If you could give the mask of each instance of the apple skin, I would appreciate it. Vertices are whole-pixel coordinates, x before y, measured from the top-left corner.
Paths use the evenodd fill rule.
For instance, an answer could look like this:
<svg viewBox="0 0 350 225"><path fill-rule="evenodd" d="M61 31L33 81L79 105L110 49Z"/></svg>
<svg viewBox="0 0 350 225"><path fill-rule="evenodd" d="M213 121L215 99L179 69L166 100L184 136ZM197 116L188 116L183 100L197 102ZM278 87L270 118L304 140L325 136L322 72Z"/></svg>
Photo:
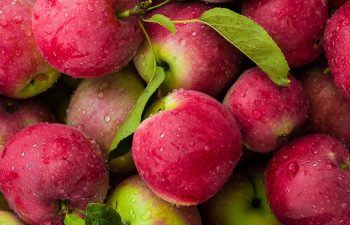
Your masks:
<svg viewBox="0 0 350 225"><path fill-rule="evenodd" d="M48 108L43 104L37 100L32 99L28 100L15 100L9 99L5 97L0 96L0 153L7 141L16 133L26 127L43 122L53 122L54 118L52 114Z"/></svg>
<svg viewBox="0 0 350 225"><path fill-rule="evenodd" d="M156 56L160 60L159 64L165 68L166 76L164 83L161 85L160 90L161 95L165 95L171 91L180 88L199 91L215 96L219 95L230 83L236 76L240 69L243 57L241 53L223 38L213 30L202 24L197 23L181 24L177 24L177 33L174 35L164 28L157 24L147 23L145 25L151 39ZM182 20L198 18L206 11L211 8L209 5L201 2L173 2L163 7L155 10L151 14L162 14L173 20ZM134 63L139 73L144 80L148 82L151 78L153 63L153 53L146 40L141 46L134 60Z"/></svg>
<svg viewBox="0 0 350 225"><path fill-rule="evenodd" d="M350 2L348 2L335 12L332 17L329 21L326 28L324 35L324 46L327 59L329 66L336 84L340 91L350 100L350 54L349 56L350 46Z"/></svg>
<svg viewBox="0 0 350 225"><path fill-rule="evenodd" d="M107 199L107 204L115 209L120 215L123 221L131 225L156 225L160 224L165 225L201 225L201 219L198 211L195 206L185 207L179 207L171 204L163 200L157 196L149 189L140 176L132 176L122 182L112 191L110 196Z"/></svg>
<svg viewBox="0 0 350 225"><path fill-rule="evenodd" d="M218 194L203 204L201 212L202 211L203 220L205 225L218 225L216 224L225 225L282 225L272 213L267 200L265 189L264 173L266 168L262 163L253 166L251 165L234 172L230 179Z"/></svg>
<svg viewBox="0 0 350 225"><path fill-rule="evenodd" d="M349 169L350 163L350 158L349 153L345 146L338 140L326 135L310 135L297 139L290 143L277 153L270 162L266 174L266 184L267 194L270 206L278 219L285 225L314 225L323 224L336 225L347 224L350 219L350 173Z"/></svg>
<svg viewBox="0 0 350 225"><path fill-rule="evenodd" d="M119 70L125 66L131 61L143 39L142 33L137 23L137 17L131 17L120 20L116 15L116 11L121 11L132 8L140 1L136 0L114 0L106 1L84 0L59 0L55 1L41 0L37 0L34 7L33 22L33 30L35 38L42 53L47 61L63 73L80 78L88 78L102 76Z"/></svg>
<svg viewBox="0 0 350 225"><path fill-rule="evenodd" d="M224 104L229 107L241 129L243 141L247 149L254 151L264 153L273 151L286 141L286 138L294 131L303 125L307 117L307 100L301 84L295 78L290 75L288 77L291 81L290 85L286 87L279 87L272 82L265 73L256 67L247 70L241 75L228 92L224 100Z"/></svg>
<svg viewBox="0 0 350 225"><path fill-rule="evenodd" d="M58 124L38 124L26 128L14 135L11 139L5 146L0 159L0 188L8 202L10 206L22 220L31 225L45 224L56 225L62 225L62 220L60 210L60 201L68 201L70 208L84 210L89 202L103 202L107 193L109 185L108 172L108 168L102 153L97 144L87 138L79 131L69 126Z"/></svg>
<svg viewBox="0 0 350 225"><path fill-rule="evenodd" d="M308 99L309 105L309 111L308 126L311 131L315 133L324 133L332 136L343 142L349 149L350 145L350 101L341 94L336 87L333 78L325 66L315 66L302 73L304 89Z"/></svg>
<svg viewBox="0 0 350 225"><path fill-rule="evenodd" d="M109 148L117 132L138 100L144 89L144 85L142 81L138 76L136 71L133 68L129 67L118 72L106 77L85 80L81 82L71 99L68 110L67 119L67 124L75 127L81 130L87 135L95 140L99 145L107 157ZM113 173L118 173L121 175L130 175L136 171L132 158L131 153L110 161L110 168Z"/></svg>
<svg viewBox="0 0 350 225"><path fill-rule="evenodd" d="M296 67L308 64L320 56L323 50L322 46L319 42L322 37L323 33L328 17L328 8L325 0L308 1L302 0L244 0L242 7L242 14L253 20L262 26L270 35L281 49L285 56L290 67Z"/></svg>
<svg viewBox="0 0 350 225"><path fill-rule="evenodd" d="M23 223L12 213L5 211L0 211L0 224L3 225L23 225Z"/></svg>
<svg viewBox="0 0 350 225"><path fill-rule="evenodd" d="M9 97L22 99L34 96L46 90L53 85L58 78L61 74L45 62L38 49L32 33L31 24L33 1L23 0L14 1L10 0L2 0L0 3L0 34L0 93Z"/></svg>
<svg viewBox="0 0 350 225"><path fill-rule="evenodd" d="M143 121L134 134L132 152L136 167L150 189L162 198L177 205L195 205L208 199L220 190L231 174L241 155L241 140L239 128L227 108L208 95L195 91L177 90L155 103L151 108L149 113L154 115Z"/></svg>

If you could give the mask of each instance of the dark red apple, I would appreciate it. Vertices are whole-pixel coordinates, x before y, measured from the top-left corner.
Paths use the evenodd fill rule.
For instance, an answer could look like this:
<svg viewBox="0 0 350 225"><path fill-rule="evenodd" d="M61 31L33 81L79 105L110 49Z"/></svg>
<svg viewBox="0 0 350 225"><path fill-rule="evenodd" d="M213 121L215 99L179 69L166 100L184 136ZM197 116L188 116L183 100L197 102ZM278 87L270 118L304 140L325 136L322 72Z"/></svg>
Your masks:
<svg viewBox="0 0 350 225"><path fill-rule="evenodd" d="M265 28L265 29L276 42L284 54L290 67L302 66L311 62L321 55L323 49L320 43L328 17L328 8L325 0L244 0L242 8L242 14L250 18Z"/></svg>
<svg viewBox="0 0 350 225"><path fill-rule="evenodd" d="M27 0L1 0L0 3L0 85L0 94L13 98L28 98L36 95L48 89L58 78L60 73L45 62L39 51L32 33L31 22L32 15L33 1Z"/></svg>
<svg viewBox="0 0 350 225"><path fill-rule="evenodd" d="M200 91L215 96L223 92L224 90L236 76L242 61L242 54L221 36L213 30L205 25L198 23L176 24L177 33L174 35L164 28L157 24L147 23L146 27L152 41L154 50L160 65L165 69L166 76L165 80L160 89L161 94L165 95L174 89L182 88L190 90ZM173 20L186 20L199 18L205 11L211 8L210 5L199 2L174 2L156 10L150 14L162 14ZM148 82L151 78L153 65L153 53L148 43L145 40L134 59L134 63L142 78Z"/></svg>
<svg viewBox="0 0 350 225"><path fill-rule="evenodd" d="M292 132L296 130L302 126L307 117L307 100L301 85L293 76L289 75L291 82L289 86L285 87L280 87L274 84L267 76L264 72L257 68L252 68L245 71L233 85L227 94L224 100L224 104L228 106L240 126L242 134L243 141L246 147L250 150L262 153L266 153L274 150L280 146Z"/></svg>
<svg viewBox="0 0 350 225"><path fill-rule="evenodd" d="M133 8L140 1L136 0L110 0L106 1L86 0L57 0L53 1L45 0L37 0L34 7L33 24L33 30L35 38L42 53L47 61L55 67L66 74L76 77L84 78L102 76L119 70L128 64L134 56L143 38L141 31L137 23L137 17L133 17L120 19L116 16L116 12Z"/></svg>
<svg viewBox="0 0 350 225"><path fill-rule="evenodd" d="M320 224L325 225L344 225L349 223L350 219L350 156L348 150L341 142L327 135L312 135L303 137L292 142L286 146L275 155L269 164L266 174L266 183L267 193L270 205L274 213L281 222L285 225L316 225Z"/></svg>
<svg viewBox="0 0 350 225"><path fill-rule="evenodd" d="M194 91L178 90L156 102L151 108L149 113L154 115L143 121L134 134L132 152L137 169L149 188L162 198L177 205L195 205L208 199L220 190L231 174L241 155L241 139L239 129L233 117L228 110L216 100L205 94Z"/></svg>
<svg viewBox="0 0 350 225"><path fill-rule="evenodd" d="M59 124L38 124L24 129L11 138L4 148L0 160L0 188L11 207L22 220L31 225L41 225L45 224L56 225L62 225L62 214L61 207L62 203L67 203L70 209L77 209L84 210L89 202L102 202L106 196L109 185L108 180L108 169L105 160L101 151L95 143L87 138L79 131L71 127Z"/></svg>
<svg viewBox="0 0 350 225"><path fill-rule="evenodd" d="M335 13L330 20L326 28L324 35L324 46L327 58L328 63L330 67L335 83L341 92L349 99L350 99L350 38L350 2L348 2L339 9Z"/></svg>
<svg viewBox="0 0 350 225"><path fill-rule="evenodd" d="M53 116L50 111L45 105L40 102L36 100L13 100L0 96L0 152L8 140L16 133L25 127L43 122L53 122L54 120Z"/></svg>
<svg viewBox="0 0 350 225"><path fill-rule="evenodd" d="M318 66L310 69L303 73L304 80L303 81L304 88L309 102L309 111L308 126L312 132L319 133L324 133L332 136L340 140L348 147L350 147L350 101L341 94L337 89L329 70L326 70L326 67L322 66Z"/></svg>

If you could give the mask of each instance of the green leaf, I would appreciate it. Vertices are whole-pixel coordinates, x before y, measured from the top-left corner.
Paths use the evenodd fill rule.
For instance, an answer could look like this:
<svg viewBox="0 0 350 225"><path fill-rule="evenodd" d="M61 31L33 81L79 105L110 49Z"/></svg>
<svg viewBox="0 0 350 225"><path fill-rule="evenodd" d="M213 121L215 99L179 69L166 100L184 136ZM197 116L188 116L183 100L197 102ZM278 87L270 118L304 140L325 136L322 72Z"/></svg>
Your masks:
<svg viewBox="0 0 350 225"><path fill-rule="evenodd" d="M174 23L167 17L161 14L156 14L151 17L152 18L144 19L145 22L156 23L162 26L172 33L172 34L176 34L176 27Z"/></svg>
<svg viewBox="0 0 350 225"><path fill-rule="evenodd" d="M258 24L246 17L225 8L213 8L203 13L198 22L201 22L209 26L215 30L254 62L261 70L265 72L274 83L281 86L287 86L290 82L287 76L288 76L289 66L281 50L264 29Z"/></svg>
<svg viewBox="0 0 350 225"><path fill-rule="evenodd" d="M86 213L85 224L88 225L124 225L119 214L112 208L104 204L100 204L92 203L88 205Z"/></svg>
<svg viewBox="0 0 350 225"><path fill-rule="evenodd" d="M85 225L85 223L83 219L78 216L74 214L66 214L64 221L64 224L67 225Z"/></svg>
<svg viewBox="0 0 350 225"><path fill-rule="evenodd" d="M128 116L126 120L122 125L116 135L110 147L110 158L114 158L115 156L113 152L118 152L119 143L124 139L132 135L135 131L141 122L143 113L146 105L148 101L165 79L165 72L163 68L157 65L155 73L144 91L139 98L136 104Z"/></svg>

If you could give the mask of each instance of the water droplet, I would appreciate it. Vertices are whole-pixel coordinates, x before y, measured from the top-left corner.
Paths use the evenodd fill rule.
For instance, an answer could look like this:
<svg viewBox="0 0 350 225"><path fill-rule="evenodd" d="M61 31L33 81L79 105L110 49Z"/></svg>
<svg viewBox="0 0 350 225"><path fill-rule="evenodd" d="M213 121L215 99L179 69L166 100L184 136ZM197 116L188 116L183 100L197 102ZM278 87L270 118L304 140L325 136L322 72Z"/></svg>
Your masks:
<svg viewBox="0 0 350 225"><path fill-rule="evenodd" d="M192 36L196 36L198 34L196 32L192 32Z"/></svg>
<svg viewBox="0 0 350 225"><path fill-rule="evenodd" d="M101 99L104 97L104 93L103 92L99 92L98 94L98 98Z"/></svg>
<svg viewBox="0 0 350 225"><path fill-rule="evenodd" d="M16 15L16 16L12 18L13 22L18 23L22 22L22 17L20 15Z"/></svg>
<svg viewBox="0 0 350 225"><path fill-rule="evenodd" d="M111 120L111 118L107 113L104 117L104 121L107 123L109 123Z"/></svg>
<svg viewBox="0 0 350 225"><path fill-rule="evenodd" d="M342 203L341 206L343 209L347 209L348 208L348 204L346 203Z"/></svg>
<svg viewBox="0 0 350 225"><path fill-rule="evenodd" d="M160 138L164 138L165 136L164 132L163 134L162 132L160 135Z"/></svg>
<svg viewBox="0 0 350 225"><path fill-rule="evenodd" d="M257 119L261 118L261 112L257 111L259 110L254 110L253 113L254 117Z"/></svg>

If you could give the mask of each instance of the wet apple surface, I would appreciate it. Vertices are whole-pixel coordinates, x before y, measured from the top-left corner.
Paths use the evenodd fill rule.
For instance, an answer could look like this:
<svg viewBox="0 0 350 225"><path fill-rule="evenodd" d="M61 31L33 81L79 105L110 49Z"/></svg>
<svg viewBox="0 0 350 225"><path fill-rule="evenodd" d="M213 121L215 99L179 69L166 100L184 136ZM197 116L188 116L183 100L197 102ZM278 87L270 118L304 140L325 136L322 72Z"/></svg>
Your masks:
<svg viewBox="0 0 350 225"><path fill-rule="evenodd" d="M0 0L0 225L350 225L350 99L350 0L76 0Z"/></svg>

